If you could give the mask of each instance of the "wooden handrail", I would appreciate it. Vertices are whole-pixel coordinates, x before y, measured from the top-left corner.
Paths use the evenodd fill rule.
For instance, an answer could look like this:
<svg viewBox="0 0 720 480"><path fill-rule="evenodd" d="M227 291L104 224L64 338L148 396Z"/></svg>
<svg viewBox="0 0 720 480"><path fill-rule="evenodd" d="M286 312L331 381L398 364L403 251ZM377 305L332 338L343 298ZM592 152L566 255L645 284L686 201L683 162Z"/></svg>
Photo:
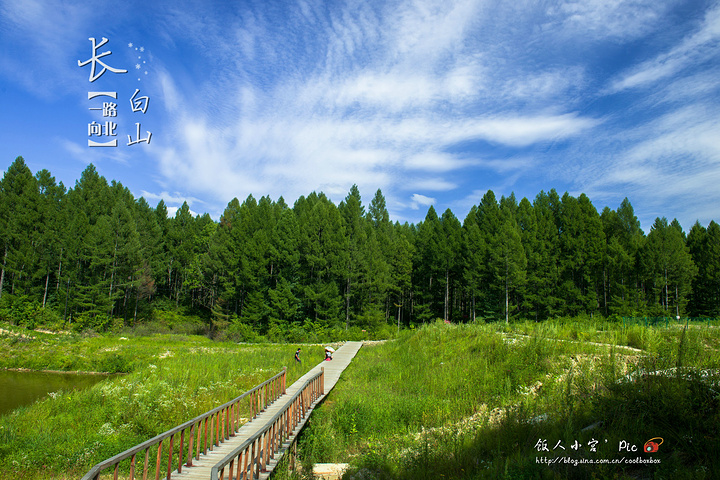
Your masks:
<svg viewBox="0 0 720 480"><path fill-rule="evenodd" d="M165 478L170 480L173 472L173 458L177 456L177 472L181 474L183 465L183 453L187 447L186 466L192 466L193 457L198 460L201 451L207 453L209 435L210 449L228 439L241 427L239 413L240 401L249 397L252 418L285 393L286 377L287 368L285 366L281 372L226 403L157 436L104 461L96 464L81 480L98 480L101 472L109 468L114 468L114 479L118 478L119 466L122 461L130 459L130 469L129 480L135 480L138 454L145 453L142 474L142 480L148 480L150 448L157 445L157 453L155 469L155 479L159 480L161 466L163 458L162 454L163 442L169 439L169 448L167 454L168 463ZM174 440L179 433L179 452L174 451Z"/></svg>
<svg viewBox="0 0 720 480"><path fill-rule="evenodd" d="M274 458L286 440L290 437L297 426L305 417L309 409L324 393L324 367L321 371L306 381L303 385L268 422L265 427L249 438L211 468L210 480L225 480L225 472L227 467L229 480L244 480L257 478L261 472L265 471L269 461Z"/></svg>

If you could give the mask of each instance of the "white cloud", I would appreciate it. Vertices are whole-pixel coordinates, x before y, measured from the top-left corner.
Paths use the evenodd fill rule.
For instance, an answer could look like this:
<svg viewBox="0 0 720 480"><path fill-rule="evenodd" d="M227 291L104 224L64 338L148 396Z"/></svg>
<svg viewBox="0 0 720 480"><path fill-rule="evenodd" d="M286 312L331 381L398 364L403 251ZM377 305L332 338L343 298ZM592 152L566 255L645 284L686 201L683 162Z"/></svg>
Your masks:
<svg viewBox="0 0 720 480"><path fill-rule="evenodd" d="M418 210L420 206L428 207L436 203L436 199L419 194L416 193L412 195L410 204L410 208L414 210Z"/></svg>
<svg viewBox="0 0 720 480"><path fill-rule="evenodd" d="M502 95L510 100L519 99L545 103L549 99L555 98L569 91L578 91L586 84L585 75L583 69L578 67L570 67L545 71L522 74L508 80L502 88Z"/></svg>
<svg viewBox="0 0 720 480"><path fill-rule="evenodd" d="M398 188L406 190L419 190L443 192L444 191L450 191L458 188L458 184L439 178L409 178L406 183L400 182L397 186Z"/></svg>
<svg viewBox="0 0 720 480"><path fill-rule="evenodd" d="M456 170L478 162L474 160L464 160L453 154L429 151L425 151L411 156L403 162L405 167L410 170L417 170L433 172L444 172Z"/></svg>
<svg viewBox="0 0 720 480"><path fill-rule="evenodd" d="M300 3L296 13L303 25L309 21L317 38L329 40L323 56L306 46L315 56L299 59L291 66L277 63L272 86L246 81L246 72L255 67L243 63L236 72L223 63L219 79L210 79L201 91L220 89L228 93L222 100L222 110L194 104L198 90L183 95L177 85L184 81L159 70L166 110L172 114L172 141L158 155L161 170L169 183L184 191L209 193L222 202L251 193L291 199L319 189L335 200L342 199L353 183L366 191L416 188L429 191L449 191L458 187L457 172L483 165L480 158L471 158L465 153L449 153L458 143L475 142L518 148L573 138L595 127L600 121L575 112L563 111L563 104L546 103L583 83L583 70L555 68L508 78L487 68L497 63L471 43L478 27L492 21L491 13L481 2L461 1L441 4L420 1L387 8L380 16L365 4L331 14L329 18L311 2ZM263 48L281 51L292 47L282 33L278 38L268 21L252 18L253 37L262 39ZM485 103L508 99L537 102L541 109L485 108ZM486 162L483 167L496 172L514 172L511 162ZM215 51L204 41L207 56L225 60L227 46ZM261 61L274 65L275 59L258 57ZM435 174L430 177L417 175L424 172Z"/></svg>
<svg viewBox="0 0 720 480"><path fill-rule="evenodd" d="M659 81L681 71L686 66L700 64L717 56L720 49L718 42L720 38L720 5L708 11L699 29L694 33L688 36L679 44L666 53L661 54L639 65L612 83L611 92L615 92L638 87Z"/></svg>
<svg viewBox="0 0 720 480"><path fill-rule="evenodd" d="M601 122L595 119L582 117L575 113L550 115L503 117L490 118L466 122L464 130L458 140L464 140L481 138L488 141L513 146L526 146L539 142L566 139L597 126Z"/></svg>
<svg viewBox="0 0 720 480"><path fill-rule="evenodd" d="M514 2L402 0L387 5L362 2L331 8L319 1L302 0L279 17L273 9L240 6L224 19L215 7L198 4L192 13L178 7L164 11L157 29L169 45L192 45L206 76L155 61L161 105L167 118L156 144L145 152L157 159L163 191L179 191L225 204L229 198L267 195L292 199L319 189L336 201L343 198L353 183L368 193L381 187L388 198L412 192L450 192L466 188L512 189L520 178L544 175L590 186L592 174L610 183L629 181L633 178L612 159L606 163L597 162L599 155L586 147L613 134L622 144L617 150L630 172L652 172L651 157L676 161L685 154L711 158L715 148L710 121L690 124L677 121L663 131L660 124L619 134L599 130L616 126L616 119L591 103L607 93L588 90L599 83L585 58L563 58L563 52L581 56L574 43L619 43L640 38L661 27L673 2L634 0L559 1L549 8L534 2ZM696 29L674 47L604 83L614 92L651 85L658 79L675 79L679 70L714 57L720 26L717 6ZM680 104L707 92L712 74L688 76L684 89L679 83L664 86ZM572 144L578 157L551 165L546 152ZM436 199L415 194L410 202L395 201L399 208L420 208L445 197L439 193ZM38 17L29 6L25 14L18 7L13 24L23 25L23 16ZM658 92L657 102L672 102ZM595 189L608 187L597 181Z"/></svg>
<svg viewBox="0 0 720 480"><path fill-rule="evenodd" d="M279 104L276 99L253 90L252 95L268 107L268 114L249 112L246 116L222 125L210 125L211 120L191 111L176 112L176 146L165 149L160 158L163 174L180 185L212 193L222 199L249 193L295 197L313 190L323 190L330 196L344 194L352 184L368 185L371 189L402 186L404 171L424 171L444 174L458 171L476 164L478 160L440 151L460 142L481 140L512 146L526 146L539 142L569 138L595 126L599 122L576 114L542 115L528 117L512 116L468 120L449 117L434 118L432 111L405 118L390 115L342 117L326 111L321 99L316 99L307 113L296 104ZM440 176L425 184L437 190L450 188L456 183ZM169 79L164 79L165 90L178 96ZM183 98L172 100L172 105L187 105Z"/></svg>
<svg viewBox="0 0 720 480"><path fill-rule="evenodd" d="M18 82L29 92L44 99L50 99L66 92L79 92L85 85L77 83L77 60L83 61L90 57L92 50L91 44L88 40L93 29L88 27L94 13L92 5L80 2L65 2L54 0L34 0L12 1L0 1L0 30L5 30L3 47L0 51L0 73ZM72 56L78 49L79 38L86 44L82 58ZM20 51L24 51L24 55L16 55ZM84 67L89 71L90 66Z"/></svg>
<svg viewBox="0 0 720 480"><path fill-rule="evenodd" d="M718 214L709 212L708 205L720 205L720 191L717 187L720 181L720 137L716 134L720 129L720 121L713 110L709 111L704 107L696 104L671 111L644 125L639 126L614 138L621 146L621 150L610 156L605 163L598 163L591 169L581 174L585 193L597 200L620 197L627 195L639 201L643 208L639 209L643 225L649 226L655 216L677 217L683 225L689 227L697 218L706 223Z"/></svg>
<svg viewBox="0 0 720 480"><path fill-rule="evenodd" d="M167 212L168 218L174 218L176 214L180 207L167 207ZM197 217L198 215L199 214L191 209L190 208L189 212L192 217Z"/></svg>
<svg viewBox="0 0 720 480"><path fill-rule="evenodd" d="M672 2L660 2L653 0L562 0L551 6L548 10L548 15L552 22L558 22L565 33L579 39L614 38L620 40L631 39L641 37L656 28L665 10L671 6Z"/></svg>
<svg viewBox="0 0 720 480"><path fill-rule="evenodd" d="M84 146L66 139L59 138L55 140L60 146L64 150L79 162L85 165L93 163L97 166L106 161L110 161L114 163L126 166L130 165L130 155L124 150L116 148L89 148L86 143Z"/></svg>
<svg viewBox="0 0 720 480"><path fill-rule="evenodd" d="M181 205L186 201L190 207L191 206L198 203L203 204L202 200L191 196L186 196L176 192L172 194L166 191L162 191L161 193L154 193L142 190L140 195L147 200L152 200L156 201L163 200L166 204L174 204ZM177 209L177 207L171 207L173 208Z"/></svg>

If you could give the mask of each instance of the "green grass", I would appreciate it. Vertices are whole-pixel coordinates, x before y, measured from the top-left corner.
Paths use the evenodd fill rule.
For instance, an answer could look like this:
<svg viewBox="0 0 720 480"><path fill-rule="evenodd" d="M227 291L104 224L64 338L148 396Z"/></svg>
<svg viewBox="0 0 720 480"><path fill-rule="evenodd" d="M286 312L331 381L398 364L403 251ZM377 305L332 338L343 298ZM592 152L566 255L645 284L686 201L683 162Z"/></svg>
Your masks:
<svg viewBox="0 0 720 480"><path fill-rule="evenodd" d="M301 438L300 453L306 470L315 462L350 462L349 479L511 478L719 478L720 377L700 378L698 371L720 369L719 338L715 328L651 328L606 321L565 319L550 322L504 323L450 326L439 323L401 333L397 339L381 345L363 347L324 404L316 410ZM0 368L19 368L119 372L125 373L80 392L62 392L0 418L0 479L29 478L50 479L79 478L94 464L227 401L287 366L290 383L322 357L322 347L303 346L304 369L293 364L294 345L240 345L197 337L165 334L141 337L54 335L17 329L13 334L0 335ZM659 465L541 465L536 458L555 458L562 452L573 461L649 457L645 453L623 454L617 451L622 440L639 448L655 435L665 438L659 452L651 457L662 460ZM640 372L669 371L667 376L640 376ZM588 452L587 443L598 439L597 452ZM551 452L536 451L543 439ZM576 451L569 448L576 441L585 447Z"/></svg>
<svg viewBox="0 0 720 480"><path fill-rule="evenodd" d="M358 479L489 478L719 478L720 398L717 393L720 374L703 380L694 371L720 368L716 333L711 329L657 329L548 321L542 324L434 325L401 335L395 342L362 349L324 404L316 410L301 438L301 454L305 465L322 462L350 462L353 468L345 477ZM638 457L660 459L660 465L604 465L540 464L537 457L559 457L561 452L573 461L595 460L620 461ZM657 435L665 439L657 454L618 452L621 440L642 449L645 442ZM634 381L622 381L628 374L677 368L666 376L636 376ZM593 341L644 349L640 353L612 346L592 345ZM544 439L550 452L537 452ZM587 444L598 439L594 452L590 452ZM570 449L575 440L585 448Z"/></svg>
<svg viewBox="0 0 720 480"><path fill-rule="evenodd" d="M323 357L322 346L303 346L304 366L295 365L293 357L296 345L240 345L212 341L202 337L186 337L166 335L121 339L117 337L85 337L70 335L48 335L32 332L29 339L6 335L0 338L2 355L0 366L16 368L86 370L129 373L108 379L87 390L55 393L48 398L0 417L0 479L30 478L46 479L79 478L93 465L230 400L288 366L288 385Z"/></svg>

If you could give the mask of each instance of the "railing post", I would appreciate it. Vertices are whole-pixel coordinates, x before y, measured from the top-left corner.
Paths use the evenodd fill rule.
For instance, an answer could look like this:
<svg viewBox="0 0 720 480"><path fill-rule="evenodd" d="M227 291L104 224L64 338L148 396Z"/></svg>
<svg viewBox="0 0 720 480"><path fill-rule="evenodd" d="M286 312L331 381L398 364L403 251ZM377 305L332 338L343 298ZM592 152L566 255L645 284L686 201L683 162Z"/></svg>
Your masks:
<svg viewBox="0 0 720 480"><path fill-rule="evenodd" d="M285 413L285 420L286 438L289 438L290 434L291 414L292 408L292 404L288 406L288 408Z"/></svg>
<svg viewBox="0 0 720 480"><path fill-rule="evenodd" d="M181 431L180 446L179 450L178 467L178 473L182 473L183 457L183 453L185 438L185 432L186 428Z"/></svg>
<svg viewBox="0 0 720 480"><path fill-rule="evenodd" d="M272 439L272 426L266 431L264 462L264 471L267 471L267 466L271 457Z"/></svg>
<svg viewBox="0 0 720 480"><path fill-rule="evenodd" d="M232 415L232 423L231 436L236 436L236 433L238 429L239 417L239 403L236 402L233 406Z"/></svg>
<svg viewBox="0 0 720 480"><path fill-rule="evenodd" d="M270 430L270 447L268 453L269 459L274 459L274 455L276 442L276 422L274 422L271 426L269 432Z"/></svg>
<svg viewBox="0 0 720 480"><path fill-rule="evenodd" d="M191 425L190 433L190 437L188 445L187 460L186 466L190 467L192 466L193 446L194 441L195 437L194 436L196 424Z"/></svg>
<svg viewBox="0 0 720 480"><path fill-rule="evenodd" d="M247 480L247 474L248 454L248 449L244 449L246 450L243 453L243 480Z"/></svg>
<svg viewBox="0 0 720 480"><path fill-rule="evenodd" d="M196 432L196 446L195 451L196 449L195 457L198 461L200 457L200 449L202 433L202 419L198 422Z"/></svg>
<svg viewBox="0 0 720 480"><path fill-rule="evenodd" d="M259 453L258 451L260 462L260 472L266 472L266 465L265 458L267 451L266 442L267 444L267 430L259 438Z"/></svg>
<svg viewBox="0 0 720 480"><path fill-rule="evenodd" d="M240 480L242 459L244 454L244 452L240 452L238 457L237 458L237 471L235 476L236 480Z"/></svg>
<svg viewBox="0 0 720 480"><path fill-rule="evenodd" d="M150 447L148 446L145 451L145 457L143 473L143 480L147 480L148 471L149 465Z"/></svg>
<svg viewBox="0 0 720 480"><path fill-rule="evenodd" d="M257 439L256 439L252 442L251 455L251 478L253 479L255 478L256 458L256 447Z"/></svg>
<svg viewBox="0 0 720 480"><path fill-rule="evenodd" d="M276 420L274 430L275 428L275 448L273 453L273 457L274 459L274 455L279 449L281 436L282 434L282 416L281 416Z"/></svg>
<svg viewBox="0 0 720 480"><path fill-rule="evenodd" d="M285 394L286 394L286 378L287 366L283 367L282 380L282 393Z"/></svg>
<svg viewBox="0 0 720 480"><path fill-rule="evenodd" d="M229 408L231 407L227 407L224 411L223 421L222 428L222 437L221 437L223 442L229 439L229 422L230 418L229 415L230 411Z"/></svg>
<svg viewBox="0 0 720 480"><path fill-rule="evenodd" d="M161 440L158 444L158 448L156 462L156 475L155 480L159 480L160 470L161 466L162 446L163 441Z"/></svg>
<svg viewBox="0 0 720 480"><path fill-rule="evenodd" d="M129 478L130 480L134 480L135 466L136 458L136 454L133 454L131 458L130 467L130 471Z"/></svg>
<svg viewBox="0 0 720 480"><path fill-rule="evenodd" d="M170 480L171 476L172 468L172 461L174 450L173 452L174 443L174 439L175 435L174 434L170 436L170 441L168 458L167 475L167 480Z"/></svg>

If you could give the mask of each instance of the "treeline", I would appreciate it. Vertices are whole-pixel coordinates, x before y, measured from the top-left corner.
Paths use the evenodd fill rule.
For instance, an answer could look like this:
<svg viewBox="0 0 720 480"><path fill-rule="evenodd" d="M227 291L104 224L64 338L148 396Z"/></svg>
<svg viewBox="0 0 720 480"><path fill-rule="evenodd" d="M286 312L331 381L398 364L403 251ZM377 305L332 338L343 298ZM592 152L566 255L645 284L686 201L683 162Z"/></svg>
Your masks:
<svg viewBox="0 0 720 480"><path fill-rule="evenodd" d="M209 329L216 331L243 325L262 333L308 323L329 327L376 329L388 323L410 325L440 318L454 322L521 317L531 319L594 314L720 316L720 227L713 220L706 229L697 222L686 235L678 222L657 218L646 237L627 198L617 209L598 212L587 197L541 191L532 202L525 198L518 203L513 194L498 201L490 190L461 222L449 209L439 216L432 206L418 225L391 223L380 189L366 208L355 185L337 207L322 193L299 198L293 206L265 197L231 201L217 223L206 214L193 217L186 202L171 218L163 201L154 208L116 181L109 183L90 164L69 191L45 169L34 175L19 156L5 173L0 184L0 307L32 305L34 314L95 327L120 319L126 325L152 320L154 311L180 307L203 313Z"/></svg>

